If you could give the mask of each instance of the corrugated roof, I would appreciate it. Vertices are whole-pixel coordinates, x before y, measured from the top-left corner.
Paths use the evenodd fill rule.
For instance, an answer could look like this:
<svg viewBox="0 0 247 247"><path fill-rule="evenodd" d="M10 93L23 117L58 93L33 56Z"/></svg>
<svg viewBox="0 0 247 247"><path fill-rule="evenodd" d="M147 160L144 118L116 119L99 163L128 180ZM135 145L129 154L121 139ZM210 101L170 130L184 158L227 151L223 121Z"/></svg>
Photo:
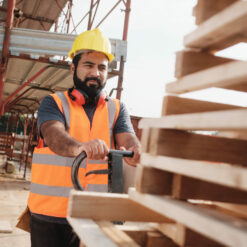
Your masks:
<svg viewBox="0 0 247 247"><path fill-rule="evenodd" d="M16 11L16 16L14 21L14 26L16 27L33 29L44 30L48 31L59 16L66 4L70 0L16 0L16 7L15 5L16 10L20 10L23 14L17 15ZM5 12L0 11L0 19L5 18L6 14ZM4 0L2 6L7 9L7 0Z"/></svg>

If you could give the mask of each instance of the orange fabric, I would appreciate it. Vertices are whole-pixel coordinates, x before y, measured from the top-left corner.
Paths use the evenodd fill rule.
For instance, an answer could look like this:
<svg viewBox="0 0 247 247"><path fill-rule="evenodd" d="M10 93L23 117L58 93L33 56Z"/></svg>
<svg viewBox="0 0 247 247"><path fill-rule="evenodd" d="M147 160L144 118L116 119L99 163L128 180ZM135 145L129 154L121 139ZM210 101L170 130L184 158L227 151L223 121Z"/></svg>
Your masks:
<svg viewBox="0 0 247 247"><path fill-rule="evenodd" d="M64 215L64 212L67 212L68 202L68 197L61 197L47 196L35 194L31 192L30 192L28 200L28 206L31 211L31 212L50 216L59 217L66 217L66 215ZM46 205L46 207L42 207L41 205ZM39 209L37 210L34 209Z"/></svg>
<svg viewBox="0 0 247 247"><path fill-rule="evenodd" d="M90 122L82 106L71 100L65 91L65 95L69 104L70 114L70 121L69 134L74 138L82 142L86 142L96 138L104 140L108 147L110 148L110 142L109 127L107 103L105 101L97 106L93 117L92 128L90 126ZM32 166L31 183L39 185L61 187L72 187L71 174L71 167L49 164L45 164L33 163ZM46 215L60 217L66 217L67 211L68 197L56 196L48 196L37 194L30 192L28 203L31 212ZM108 164L87 164L86 168L79 168L79 179L82 186L86 189L88 184L97 184L108 185L108 175L92 174L85 176L86 173L93 170L100 170L108 168ZM35 148L34 154L56 155L47 147L42 148ZM58 96L54 94L52 95L60 110L63 114L62 102ZM119 101L115 100L114 101L116 107L115 122L119 113L120 107Z"/></svg>

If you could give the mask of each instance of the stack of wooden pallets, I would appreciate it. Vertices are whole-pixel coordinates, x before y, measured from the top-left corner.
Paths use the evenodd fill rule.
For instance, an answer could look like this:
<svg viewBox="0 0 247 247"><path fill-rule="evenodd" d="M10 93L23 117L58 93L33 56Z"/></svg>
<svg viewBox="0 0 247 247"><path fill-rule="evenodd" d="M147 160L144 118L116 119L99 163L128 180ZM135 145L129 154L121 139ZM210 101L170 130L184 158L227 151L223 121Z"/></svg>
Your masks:
<svg viewBox="0 0 247 247"><path fill-rule="evenodd" d="M73 192L70 199L69 221L86 246L197 246L247 246L247 240L247 126L247 109L230 105L182 98L180 94L213 87L223 88L241 91L247 91L247 62L224 58L215 56L214 53L238 43L247 41L247 1L225 0L198 0L194 13L198 26L195 31L185 36L184 43L185 49L177 53L175 75L177 80L166 85L166 92L173 95L164 97L162 117L158 119L142 119L139 125L142 130L142 143L143 153L141 159L141 163L137 168L136 184L135 189L130 189L128 195ZM147 225L142 224L117 226L109 222L113 221L155 222ZM213 134L205 134L205 131L213 131Z"/></svg>

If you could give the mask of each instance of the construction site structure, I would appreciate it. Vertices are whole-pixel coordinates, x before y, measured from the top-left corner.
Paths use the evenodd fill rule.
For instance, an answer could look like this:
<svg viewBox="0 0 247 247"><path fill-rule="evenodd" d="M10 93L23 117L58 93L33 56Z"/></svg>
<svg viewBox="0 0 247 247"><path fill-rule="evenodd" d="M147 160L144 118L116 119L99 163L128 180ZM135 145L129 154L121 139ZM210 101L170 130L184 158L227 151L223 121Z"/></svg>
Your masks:
<svg viewBox="0 0 247 247"><path fill-rule="evenodd" d="M101 19L97 18L99 9L103 4L101 0L89 0L86 10L84 2L79 5L82 9L82 18L75 23L75 19L73 15L73 8L74 4L73 0L0 0L0 47L1 51L0 78L0 117L2 117L0 123L0 149L2 154L7 156L8 160L17 160L24 169L24 178L26 175L26 169L31 160L33 148L37 143L38 139L37 126L37 110L41 101L46 95L59 91L64 91L73 86L73 81L70 69L71 62L67 60L68 53L76 36L84 30L79 29L83 22L87 30L89 30L97 27L101 28L102 24L115 10L124 11L123 20L122 35L121 39L110 39L113 53L115 57L109 68L108 78L117 77L117 85L111 89L110 96L116 91L115 97L120 99L123 86L124 63L127 61L127 41L129 20L131 0L120 0L112 1L112 6ZM136 127L140 119L139 117L133 117L132 120ZM21 146L18 151L13 147ZM16 128L10 128L10 125Z"/></svg>
<svg viewBox="0 0 247 247"><path fill-rule="evenodd" d="M128 194L118 194L72 191L70 198L68 220L80 238L83 246L91 247L98 246L144 246L148 247L171 246L226 246L245 247L247 242L247 153L247 108L234 105L184 98L183 94L213 87L235 90L243 92L247 92L247 62L215 56L215 52L232 46L240 42L246 42L247 18L247 2L240 0L198 0L193 12L198 26L195 30L184 37L184 50L177 52L176 57L175 73L176 81L166 84L166 91L168 95L164 97L162 114L160 118L141 119L139 126L142 130L142 149L141 161L137 168L135 182L135 188L130 188ZM113 225L113 221L123 221L124 225Z"/></svg>

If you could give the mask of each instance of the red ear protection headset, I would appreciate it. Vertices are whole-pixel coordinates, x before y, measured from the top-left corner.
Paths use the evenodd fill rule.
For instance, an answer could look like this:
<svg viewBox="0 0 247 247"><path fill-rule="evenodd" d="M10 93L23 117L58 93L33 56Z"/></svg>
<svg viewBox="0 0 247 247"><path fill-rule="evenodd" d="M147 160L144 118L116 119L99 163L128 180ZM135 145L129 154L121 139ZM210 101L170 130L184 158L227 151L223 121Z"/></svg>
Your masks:
<svg viewBox="0 0 247 247"><path fill-rule="evenodd" d="M67 92L69 92L69 96L70 96L72 100L76 101L79 105L84 105L88 100L88 96L85 94L83 94L76 89L74 87L71 91L71 89ZM101 92L99 96L98 103L99 104L101 104L105 102L106 98L107 95L103 92Z"/></svg>

